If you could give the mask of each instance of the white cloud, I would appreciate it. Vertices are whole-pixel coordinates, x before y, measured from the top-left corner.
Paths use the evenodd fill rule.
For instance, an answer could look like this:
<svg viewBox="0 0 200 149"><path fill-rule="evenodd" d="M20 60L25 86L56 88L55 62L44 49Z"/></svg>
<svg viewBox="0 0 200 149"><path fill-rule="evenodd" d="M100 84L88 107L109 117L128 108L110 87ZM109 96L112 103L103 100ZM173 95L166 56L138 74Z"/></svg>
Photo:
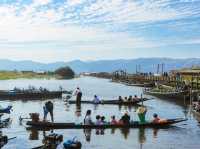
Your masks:
<svg viewBox="0 0 200 149"><path fill-rule="evenodd" d="M106 22L109 22L113 26L123 27L124 24L131 23L137 24L138 23L148 23L179 19L200 16L200 8L193 2L183 5L179 2L171 0L161 0L155 1L147 0L141 1L125 0L98 0L94 2L83 0L68 0L54 9L53 0L35 0L30 5L0 5L0 50L5 52L1 53L0 57L10 57L18 59L23 56L24 59L31 59L31 57L38 60L45 60L45 61L67 57L68 59L77 58L83 58L87 59L87 55L82 51L85 51L95 58L102 57L103 52L112 57L120 57L120 54L129 56L135 54L134 49L141 48L148 48L175 44L175 41L167 41L157 42L145 36L137 36L127 32L111 32L107 30ZM193 40L187 43L199 43L199 40ZM125 52L121 52L122 49L126 49L129 55ZM91 24L97 22L97 25ZM77 11L77 6L80 6ZM29 45L26 43L32 43ZM50 5L46 7L49 3Z"/></svg>
<svg viewBox="0 0 200 149"><path fill-rule="evenodd" d="M82 4L87 1L85 0L67 0L67 4L70 6L74 6Z"/></svg>

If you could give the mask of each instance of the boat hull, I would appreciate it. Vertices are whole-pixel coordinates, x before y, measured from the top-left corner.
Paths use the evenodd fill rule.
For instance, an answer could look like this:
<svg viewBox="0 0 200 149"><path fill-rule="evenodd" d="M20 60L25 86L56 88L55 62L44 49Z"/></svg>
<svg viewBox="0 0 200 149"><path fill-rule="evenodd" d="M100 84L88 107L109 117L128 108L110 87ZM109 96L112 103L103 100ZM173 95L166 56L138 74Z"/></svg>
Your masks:
<svg viewBox="0 0 200 149"><path fill-rule="evenodd" d="M176 99L185 99L183 98L188 99L189 96L188 96L187 92L174 92L168 93L156 92L146 91L143 93L149 95L154 96L160 98Z"/></svg>
<svg viewBox="0 0 200 149"><path fill-rule="evenodd" d="M181 119L170 119L166 120L166 122L159 123L155 123L149 122L142 124L138 122L137 121L132 123L128 125L112 125L108 124L104 125L86 125L71 123L58 123L44 122L40 121L38 122L28 121L26 124L31 127L29 128L44 129L49 129L47 128L56 129L104 129L121 128L162 128L167 127L171 125L185 121L187 120L185 119L179 118Z"/></svg>
<svg viewBox="0 0 200 149"><path fill-rule="evenodd" d="M128 105L126 106L133 105L137 105L142 102L150 100L151 99L144 98L141 100L142 99L135 101L131 101L123 102L116 100L105 100L98 103L96 103L92 101L88 101L84 100L86 101L81 101L82 104L92 104L97 105L101 104L102 105L107 105L105 104L110 105ZM76 101L68 101L69 104L76 104Z"/></svg>
<svg viewBox="0 0 200 149"><path fill-rule="evenodd" d="M2 92L1 90L0 95L0 100L35 100L40 99L38 100L44 99L48 99L61 98L63 93L63 91L57 91L41 92L8 92L10 91L6 92Z"/></svg>

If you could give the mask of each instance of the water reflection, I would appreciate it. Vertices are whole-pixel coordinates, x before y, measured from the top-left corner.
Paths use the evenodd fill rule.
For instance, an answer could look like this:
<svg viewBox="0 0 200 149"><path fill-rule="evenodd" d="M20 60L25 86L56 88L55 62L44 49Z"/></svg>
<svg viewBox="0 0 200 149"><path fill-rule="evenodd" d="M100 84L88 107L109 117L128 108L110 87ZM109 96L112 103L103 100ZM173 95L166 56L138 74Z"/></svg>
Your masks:
<svg viewBox="0 0 200 149"><path fill-rule="evenodd" d="M92 129L85 129L83 130L85 137L86 141L88 142L92 141L91 140Z"/></svg>

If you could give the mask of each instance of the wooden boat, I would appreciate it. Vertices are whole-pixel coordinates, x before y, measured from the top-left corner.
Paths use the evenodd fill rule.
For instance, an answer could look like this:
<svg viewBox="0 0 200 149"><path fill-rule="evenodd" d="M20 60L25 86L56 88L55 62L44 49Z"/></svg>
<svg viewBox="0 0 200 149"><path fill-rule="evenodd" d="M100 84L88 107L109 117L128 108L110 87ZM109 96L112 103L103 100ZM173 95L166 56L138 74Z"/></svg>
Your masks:
<svg viewBox="0 0 200 149"><path fill-rule="evenodd" d="M0 114L5 113L6 114L10 114L11 110L12 110L12 106L7 106L9 107L0 109Z"/></svg>
<svg viewBox="0 0 200 149"><path fill-rule="evenodd" d="M128 86L142 87L153 87L154 85L155 84L149 83L134 83L136 84L132 83L123 83Z"/></svg>
<svg viewBox="0 0 200 149"><path fill-rule="evenodd" d="M177 91L171 92L160 92L148 90L144 91L144 94L150 95L160 98L176 99L185 99L183 98L187 99L189 97L188 92L184 91L175 92Z"/></svg>
<svg viewBox="0 0 200 149"><path fill-rule="evenodd" d="M168 120L161 122L163 123L154 123L152 122L140 123L137 121L131 122L131 124L127 125L113 125L109 124L103 125L87 125L71 123L58 123L46 122L40 121L36 122L32 121L28 121L26 124L32 128L41 129L49 129L47 128L56 129L104 129L121 128L155 128L160 128L167 127L173 124L179 123L187 120L188 119L179 118L177 119L166 119Z"/></svg>
<svg viewBox="0 0 200 149"><path fill-rule="evenodd" d="M96 104L96 105L100 104L104 105L102 104L115 105L136 105L144 101L151 100L147 98L142 98L144 99L140 99L133 101L126 101L112 100L102 100L101 102L95 103L94 101L84 100L80 102L83 104ZM76 101L72 100L74 101L69 101L71 100L67 101L70 103L68 104L76 104Z"/></svg>
<svg viewBox="0 0 200 149"><path fill-rule="evenodd" d="M63 93L66 93L71 94L71 92L67 91L33 91L25 90L27 91L19 90L1 90L0 93L0 100L30 100L34 99L32 100L43 99L48 99L61 98Z"/></svg>
<svg viewBox="0 0 200 149"><path fill-rule="evenodd" d="M11 119L10 118L6 118L8 119L0 120L0 128L3 128L7 126L11 123Z"/></svg>

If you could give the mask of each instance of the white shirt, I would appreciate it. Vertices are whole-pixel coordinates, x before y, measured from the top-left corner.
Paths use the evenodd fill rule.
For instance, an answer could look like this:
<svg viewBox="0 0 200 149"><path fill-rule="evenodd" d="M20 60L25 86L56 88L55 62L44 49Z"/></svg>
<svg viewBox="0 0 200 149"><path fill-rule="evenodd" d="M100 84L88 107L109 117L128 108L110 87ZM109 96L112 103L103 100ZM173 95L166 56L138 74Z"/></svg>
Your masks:
<svg viewBox="0 0 200 149"><path fill-rule="evenodd" d="M96 103L100 103L100 99L97 97L93 99L93 102Z"/></svg>
<svg viewBox="0 0 200 149"><path fill-rule="evenodd" d="M86 116L84 120L84 124L87 125L91 125L92 119L91 121L91 116Z"/></svg>

